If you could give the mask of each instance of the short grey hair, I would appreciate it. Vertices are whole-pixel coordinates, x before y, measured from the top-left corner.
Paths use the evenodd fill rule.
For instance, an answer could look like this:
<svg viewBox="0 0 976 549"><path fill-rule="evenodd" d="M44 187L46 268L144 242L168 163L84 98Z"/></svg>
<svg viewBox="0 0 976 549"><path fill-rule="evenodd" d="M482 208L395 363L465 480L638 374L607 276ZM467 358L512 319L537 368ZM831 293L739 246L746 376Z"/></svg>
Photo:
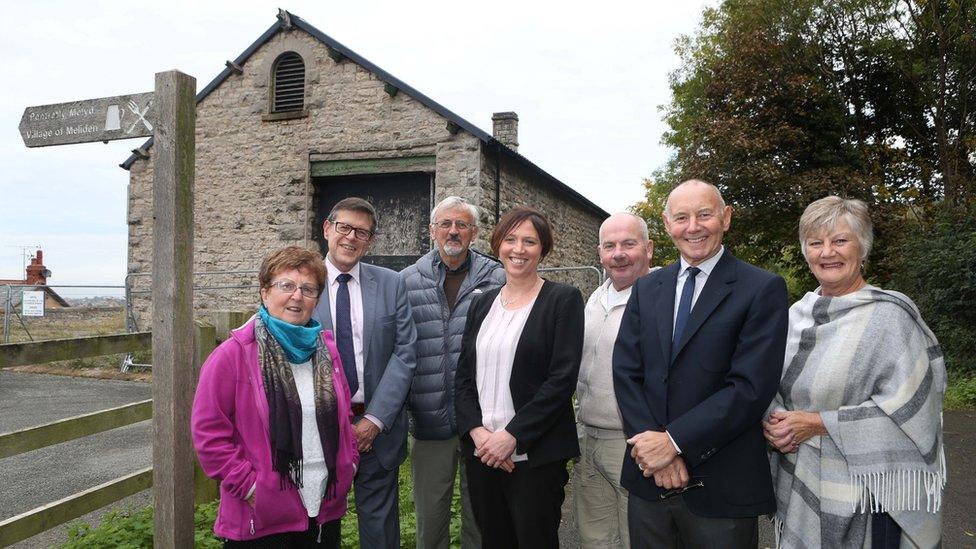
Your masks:
<svg viewBox="0 0 976 549"><path fill-rule="evenodd" d="M873 226L868 207L863 201L856 199L847 199L836 196L828 196L810 203L801 216L799 223L799 238L802 251L806 255L806 240L818 233L835 229L839 221L843 220L849 225L861 248L861 261L865 260L869 254L873 244Z"/></svg>
<svg viewBox="0 0 976 549"><path fill-rule="evenodd" d="M720 211L725 209L726 204L717 186L704 180L696 179L689 179L676 186L669 194L665 203L664 213L670 218L671 217L670 206L670 198L674 191L681 187L686 186L701 184L708 186L714 193L718 202L719 208Z"/></svg>
<svg viewBox="0 0 976 549"><path fill-rule="evenodd" d="M433 224L436 222L436 218L439 212L444 209L449 209L457 207L465 207L469 212L474 222L474 226L478 228L478 208L463 198L458 196L448 196L436 205L432 210L430 216L430 223Z"/></svg>
<svg viewBox="0 0 976 549"><path fill-rule="evenodd" d="M650 241L649 234L649 229L645 219L631 212L618 212L613 214L601 223L599 230L598 237L599 243L602 243L602 231L606 223L613 217L621 215L628 216L637 222L638 230L642 243L646 244Z"/></svg>

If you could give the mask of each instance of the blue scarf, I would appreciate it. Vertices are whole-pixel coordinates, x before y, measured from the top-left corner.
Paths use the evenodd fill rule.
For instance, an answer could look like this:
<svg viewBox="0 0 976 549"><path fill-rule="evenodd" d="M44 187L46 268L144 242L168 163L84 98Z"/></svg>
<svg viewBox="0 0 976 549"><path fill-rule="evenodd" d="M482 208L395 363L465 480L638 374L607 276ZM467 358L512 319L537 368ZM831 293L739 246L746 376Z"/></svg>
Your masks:
<svg viewBox="0 0 976 549"><path fill-rule="evenodd" d="M290 363L301 364L309 360L315 352L321 336L322 325L313 318L304 326L295 325L271 316L263 304L259 307L258 314L268 331L282 347Z"/></svg>

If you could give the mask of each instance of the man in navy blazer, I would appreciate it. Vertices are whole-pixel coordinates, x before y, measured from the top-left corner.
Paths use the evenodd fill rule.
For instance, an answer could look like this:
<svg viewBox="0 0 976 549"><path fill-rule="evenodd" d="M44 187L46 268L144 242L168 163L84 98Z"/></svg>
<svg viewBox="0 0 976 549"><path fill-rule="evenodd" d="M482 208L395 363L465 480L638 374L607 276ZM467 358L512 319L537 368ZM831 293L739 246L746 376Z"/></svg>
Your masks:
<svg viewBox="0 0 976 549"><path fill-rule="evenodd" d="M375 239L376 219L373 206L363 199L353 197L340 200L330 213L323 227L329 250L326 256L327 286L313 315L325 328L333 331L351 392L355 431L361 458L354 486L361 546L373 549L400 548L398 512L398 467L406 458L407 417L404 404L411 384L416 362L415 353L416 332L404 283L395 271L360 262Z"/></svg>
<svg viewBox="0 0 976 549"><path fill-rule="evenodd" d="M637 280L622 320L613 355L614 387L630 449L622 466L621 483L629 492L628 517L632 547L756 547L758 542L757 515L775 512L775 502L760 420L780 383L787 331L788 303L784 279L734 258L721 242L731 223L731 211L715 186L697 179L681 183L670 193L663 216L666 227L681 256L679 261Z"/></svg>

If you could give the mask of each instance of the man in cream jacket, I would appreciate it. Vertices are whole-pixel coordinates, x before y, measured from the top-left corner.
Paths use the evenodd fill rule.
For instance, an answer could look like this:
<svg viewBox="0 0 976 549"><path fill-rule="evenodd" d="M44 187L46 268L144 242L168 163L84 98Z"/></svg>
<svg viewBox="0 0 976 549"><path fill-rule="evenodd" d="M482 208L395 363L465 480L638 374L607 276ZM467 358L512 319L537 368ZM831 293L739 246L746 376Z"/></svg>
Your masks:
<svg viewBox="0 0 976 549"><path fill-rule="evenodd" d="M573 492L576 517L582 548L630 547L627 520L627 491L620 486L620 473L627 446L613 386L611 358L622 316L634 282L649 272L653 251L653 242L649 240L647 224L642 218L629 213L616 213L600 225L598 253L608 279L592 293L587 302L583 355L577 388L581 459L574 469Z"/></svg>

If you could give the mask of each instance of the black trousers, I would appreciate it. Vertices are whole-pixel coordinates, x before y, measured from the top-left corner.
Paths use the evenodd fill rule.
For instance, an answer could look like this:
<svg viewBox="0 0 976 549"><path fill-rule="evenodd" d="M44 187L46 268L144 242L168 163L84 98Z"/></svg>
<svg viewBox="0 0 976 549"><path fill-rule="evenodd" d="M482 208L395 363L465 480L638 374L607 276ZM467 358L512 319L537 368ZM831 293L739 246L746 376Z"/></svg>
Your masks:
<svg viewBox="0 0 976 549"><path fill-rule="evenodd" d="M874 549L900 549L901 529L888 513L873 513L871 516L872 543L871 547Z"/></svg>
<svg viewBox="0 0 976 549"><path fill-rule="evenodd" d="M469 492L474 515L482 537L482 547L486 549L542 549L559 547L558 531L561 517L561 507L565 497L564 489L569 477L566 468L566 459L532 468L527 462L519 462L512 473L488 467L475 458L466 458Z"/></svg>
<svg viewBox="0 0 976 549"><path fill-rule="evenodd" d="M309 518L309 526L307 530L298 532L289 532L274 534L251 540L243 541L225 540L224 549L336 549L340 549L341 525L341 518L322 524L321 529L314 518Z"/></svg>
<svg viewBox="0 0 976 549"><path fill-rule="evenodd" d="M631 494L628 500L628 526L632 547L636 549L668 548L679 549L713 548L718 549L755 549L758 545L758 522L756 517L746 518L713 518L697 516L690 511L681 495L658 501L647 501L635 495Z"/></svg>

